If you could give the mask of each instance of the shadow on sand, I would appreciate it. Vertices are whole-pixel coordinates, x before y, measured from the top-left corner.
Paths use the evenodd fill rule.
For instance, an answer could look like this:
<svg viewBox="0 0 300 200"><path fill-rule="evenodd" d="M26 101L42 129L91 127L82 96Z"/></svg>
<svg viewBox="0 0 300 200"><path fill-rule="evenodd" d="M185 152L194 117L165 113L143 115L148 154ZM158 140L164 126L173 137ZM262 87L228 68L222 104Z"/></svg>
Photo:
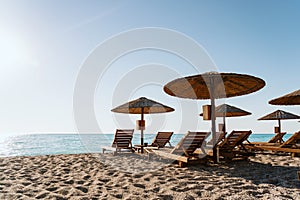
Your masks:
<svg viewBox="0 0 300 200"><path fill-rule="evenodd" d="M214 175L235 178L242 178L251 182L256 185L265 184L271 184L275 186L279 186L287 188L300 189L300 181L297 177L297 171L299 171L299 167L293 166L277 166L275 165L243 160L244 161L235 161L228 163L224 163L213 165L206 165L188 166L189 170L200 171L198 172L205 171L209 172Z"/></svg>

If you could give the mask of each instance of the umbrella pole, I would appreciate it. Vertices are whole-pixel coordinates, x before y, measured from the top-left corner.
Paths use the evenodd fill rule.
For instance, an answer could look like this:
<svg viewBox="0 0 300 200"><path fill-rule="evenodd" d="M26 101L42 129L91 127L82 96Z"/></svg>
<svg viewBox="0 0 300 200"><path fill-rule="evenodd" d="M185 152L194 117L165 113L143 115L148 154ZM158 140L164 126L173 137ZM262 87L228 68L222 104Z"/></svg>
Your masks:
<svg viewBox="0 0 300 200"><path fill-rule="evenodd" d="M215 105L214 88L214 81L212 78L210 81L210 88L211 104L211 118L212 126L211 131L212 129L213 148L213 160L216 164L218 160L217 152L216 141L216 124L215 119L216 121L215 112Z"/></svg>
<svg viewBox="0 0 300 200"><path fill-rule="evenodd" d="M213 148L213 160L216 164L218 159L217 156L216 139L216 130L215 113L215 100L212 94L211 101L211 114L212 126L211 130L212 130Z"/></svg>
<svg viewBox="0 0 300 200"><path fill-rule="evenodd" d="M226 127L225 114L223 116L223 129L222 132L223 130L225 134L226 132Z"/></svg>
<svg viewBox="0 0 300 200"><path fill-rule="evenodd" d="M280 134L281 132L281 123L280 119L278 119L279 131Z"/></svg>
<svg viewBox="0 0 300 200"><path fill-rule="evenodd" d="M141 153L143 153L144 138L143 132L143 128L141 128ZM141 117L141 121L145 120L144 119L144 108L142 108Z"/></svg>

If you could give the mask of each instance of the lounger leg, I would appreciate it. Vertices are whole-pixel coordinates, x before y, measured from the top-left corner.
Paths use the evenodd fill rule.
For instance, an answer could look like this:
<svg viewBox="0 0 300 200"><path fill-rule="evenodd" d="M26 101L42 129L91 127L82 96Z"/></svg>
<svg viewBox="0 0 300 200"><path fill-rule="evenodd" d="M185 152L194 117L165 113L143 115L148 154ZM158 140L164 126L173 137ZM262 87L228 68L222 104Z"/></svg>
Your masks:
<svg viewBox="0 0 300 200"><path fill-rule="evenodd" d="M181 161L178 161L178 164L180 168L181 168L185 166L185 163Z"/></svg>
<svg viewBox="0 0 300 200"><path fill-rule="evenodd" d="M296 157L300 157L300 154L298 153L292 153L292 158Z"/></svg>
<svg viewBox="0 0 300 200"><path fill-rule="evenodd" d="M220 157L219 152L219 148L218 147L216 148L217 152L217 163L220 163Z"/></svg>

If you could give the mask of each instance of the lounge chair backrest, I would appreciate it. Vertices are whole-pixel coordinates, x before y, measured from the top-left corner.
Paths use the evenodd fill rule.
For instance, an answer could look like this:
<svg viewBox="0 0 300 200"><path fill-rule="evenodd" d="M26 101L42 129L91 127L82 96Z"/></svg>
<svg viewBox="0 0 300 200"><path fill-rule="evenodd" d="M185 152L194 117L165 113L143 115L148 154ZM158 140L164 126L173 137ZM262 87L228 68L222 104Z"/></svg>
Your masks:
<svg viewBox="0 0 300 200"><path fill-rule="evenodd" d="M286 133L287 132L283 132L281 133L276 133L276 135L271 138L268 142L269 143L280 143L284 140L282 139L283 137Z"/></svg>
<svg viewBox="0 0 300 200"><path fill-rule="evenodd" d="M192 132L188 131L176 146L171 152L171 153L183 155L190 156L193 154L196 149L201 147L203 142L210 133L208 132Z"/></svg>
<svg viewBox="0 0 300 200"><path fill-rule="evenodd" d="M170 139L173 134L173 132L158 132L155 137L151 145L151 146L155 146L161 148L165 147L165 146L168 142L170 145Z"/></svg>
<svg viewBox="0 0 300 200"><path fill-rule="evenodd" d="M216 132L217 142L214 144L217 144L221 142L223 140L224 140L227 133L228 132L222 132L224 131L220 132ZM213 145L213 140L211 137L211 140L207 142L207 144L212 145Z"/></svg>
<svg viewBox="0 0 300 200"><path fill-rule="evenodd" d="M249 131L232 131L225 139L225 140L218 145L219 149L233 150L235 147L241 145L244 141L248 139L248 138L252 132L251 130Z"/></svg>
<svg viewBox="0 0 300 200"><path fill-rule="evenodd" d="M298 144L299 146L300 144L300 130L299 132L295 132L288 140L281 145L280 146L280 147L285 148L289 148L293 147L293 146Z"/></svg>
<svg viewBox="0 0 300 200"><path fill-rule="evenodd" d="M130 148L132 147L132 143L131 143L133 136L134 129L117 129L115 134L113 144L112 142L112 147L121 148Z"/></svg>
<svg viewBox="0 0 300 200"><path fill-rule="evenodd" d="M224 139L225 139L225 137L227 133L228 132L222 132L224 131L220 132L219 133L217 140L218 138L218 142L219 142Z"/></svg>

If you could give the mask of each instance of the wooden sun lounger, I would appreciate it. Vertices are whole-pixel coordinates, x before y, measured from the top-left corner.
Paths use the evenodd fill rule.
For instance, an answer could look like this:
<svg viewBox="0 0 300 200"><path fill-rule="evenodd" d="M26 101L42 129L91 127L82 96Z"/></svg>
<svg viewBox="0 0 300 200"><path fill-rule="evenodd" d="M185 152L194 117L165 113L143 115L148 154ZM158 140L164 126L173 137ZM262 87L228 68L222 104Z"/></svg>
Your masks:
<svg viewBox="0 0 300 200"><path fill-rule="evenodd" d="M223 141L225 141L223 140L227 137L225 137L227 133L228 132L219 132L215 133L217 134L217 142L214 144L218 144ZM211 140L207 142L207 145L213 145L213 141L211 138Z"/></svg>
<svg viewBox="0 0 300 200"><path fill-rule="evenodd" d="M270 146L268 145L273 146L279 145L283 143L284 143L283 137L286 133L287 132L283 132L281 133L277 133L267 142L251 142L252 145L266 145Z"/></svg>
<svg viewBox="0 0 300 200"><path fill-rule="evenodd" d="M241 156L246 157L250 155L250 153L245 147L243 143L245 140L246 142L248 138L252 132L251 130L247 131L233 131L225 138L223 142L220 143L217 147L219 154L225 158L225 160L231 160L236 157L240 157Z"/></svg>
<svg viewBox="0 0 300 200"><path fill-rule="evenodd" d="M168 142L169 146L169 147L173 147L172 146L170 142L171 137L173 134L173 132L158 132L152 142L149 146L152 147L164 148Z"/></svg>
<svg viewBox="0 0 300 200"><path fill-rule="evenodd" d="M272 146L256 146L251 149L260 150L266 150L277 151L282 152L293 153L300 154L300 148L296 149L292 148L284 148Z"/></svg>
<svg viewBox="0 0 300 200"><path fill-rule="evenodd" d="M166 150L168 149L149 149L145 148L146 150L147 151L159 156L178 161L179 166L181 167L185 164L183 163L188 163L192 160L195 160L200 158L195 154L194 153L196 149L201 148L202 145L204 141L209 134L209 132L192 132L188 131L176 146L172 149L168 151Z"/></svg>
<svg viewBox="0 0 300 200"><path fill-rule="evenodd" d="M269 143L283 143L284 142L283 137L286 133L287 132L283 132L281 133L276 133L276 135L271 138L268 142Z"/></svg>
<svg viewBox="0 0 300 200"><path fill-rule="evenodd" d="M292 153L292 156L299 155L300 155L300 130L299 132L295 132L287 141L279 145L272 145L274 146L268 145L249 145L248 147L249 149L260 150L268 150L282 152Z"/></svg>
<svg viewBox="0 0 300 200"><path fill-rule="evenodd" d="M300 148L300 131L296 132L287 140L287 141L280 145L281 148Z"/></svg>
<svg viewBox="0 0 300 200"><path fill-rule="evenodd" d="M123 149L127 149L133 152L132 141L134 129L117 129L115 134L113 142L111 147L102 147L102 150L104 154L106 150L110 150L115 152L114 153L122 152L120 151Z"/></svg>

